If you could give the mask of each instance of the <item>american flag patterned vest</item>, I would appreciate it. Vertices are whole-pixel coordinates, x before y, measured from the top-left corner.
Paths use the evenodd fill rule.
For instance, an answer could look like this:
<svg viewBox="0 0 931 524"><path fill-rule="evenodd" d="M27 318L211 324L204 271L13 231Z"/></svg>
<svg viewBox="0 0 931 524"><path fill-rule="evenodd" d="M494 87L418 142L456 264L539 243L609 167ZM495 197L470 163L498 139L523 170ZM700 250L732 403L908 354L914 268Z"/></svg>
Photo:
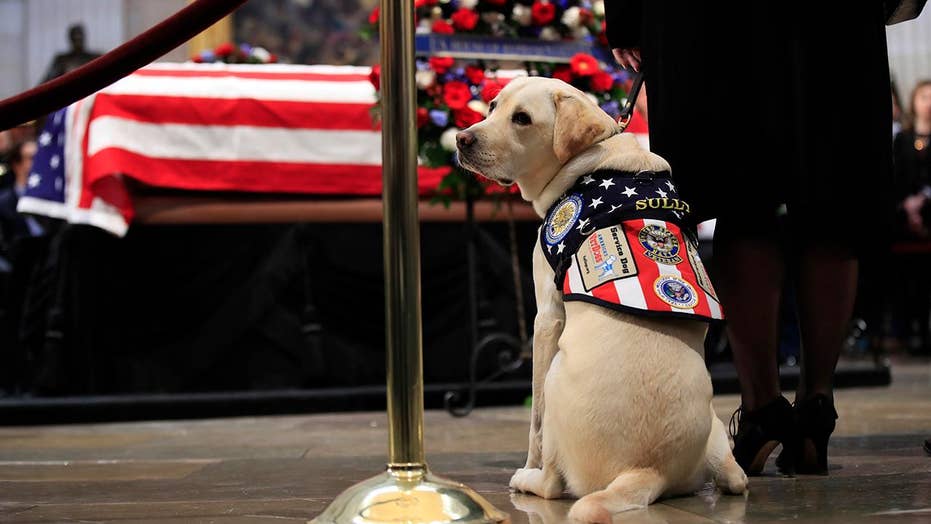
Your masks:
<svg viewBox="0 0 931 524"><path fill-rule="evenodd" d="M699 256L694 236L684 231L682 225L690 211L688 203L680 199L669 172L599 170L582 177L550 208L540 232L540 241L545 255L556 276L555 282L566 301L583 301L629 313L710 321L724 319L722 308Z"/></svg>

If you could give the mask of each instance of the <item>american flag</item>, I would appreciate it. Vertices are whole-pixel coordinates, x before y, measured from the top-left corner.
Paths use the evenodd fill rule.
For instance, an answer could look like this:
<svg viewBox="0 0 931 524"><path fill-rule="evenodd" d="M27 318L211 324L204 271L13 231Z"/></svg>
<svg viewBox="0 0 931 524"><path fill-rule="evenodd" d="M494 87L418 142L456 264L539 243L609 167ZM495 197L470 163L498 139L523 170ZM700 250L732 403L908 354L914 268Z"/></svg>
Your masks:
<svg viewBox="0 0 931 524"><path fill-rule="evenodd" d="M273 193L376 196L381 194L381 136L370 115L376 93L369 79L370 68L325 66L172 64L150 66L51 116L44 130L29 187L19 206L19 210L97 226L121 236L125 234L134 215L132 196L126 185L127 178L156 187L200 191L231 191ZM448 169L420 169L419 184L423 194L435 188Z"/></svg>
<svg viewBox="0 0 931 524"><path fill-rule="evenodd" d="M195 64L155 64L142 69L107 88L52 115L41 135L39 152L26 194L20 201L19 211L61 218L70 222L94 225L120 236L125 234L135 214L128 179L155 187L195 191L228 191L295 194L381 196L381 131L373 125L371 110L377 98L368 67L326 66ZM449 168L420 168L418 184L422 195L433 191ZM637 132L636 120L628 130Z"/></svg>

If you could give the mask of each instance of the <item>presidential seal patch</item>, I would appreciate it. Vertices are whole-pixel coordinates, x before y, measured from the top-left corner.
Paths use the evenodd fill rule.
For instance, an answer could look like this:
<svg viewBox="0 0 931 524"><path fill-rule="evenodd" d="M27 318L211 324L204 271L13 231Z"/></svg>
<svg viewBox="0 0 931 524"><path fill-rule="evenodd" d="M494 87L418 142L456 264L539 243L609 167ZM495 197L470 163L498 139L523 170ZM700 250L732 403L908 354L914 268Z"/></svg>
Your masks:
<svg viewBox="0 0 931 524"><path fill-rule="evenodd" d="M545 239L548 244L553 245L559 242L569 233L581 214L583 206L582 198L576 194L572 194L553 208L546 220L544 226Z"/></svg>
<svg viewBox="0 0 931 524"><path fill-rule="evenodd" d="M670 306L680 309L693 309L698 303L699 299L695 289L685 280L677 276L671 275L660 275L654 283L654 291L659 298Z"/></svg>
<svg viewBox="0 0 931 524"><path fill-rule="evenodd" d="M648 224L641 229L638 235L639 242L645 250L644 255L657 262L669 265L677 265L683 261L680 255L680 244L679 240L673 232L663 226L652 224Z"/></svg>

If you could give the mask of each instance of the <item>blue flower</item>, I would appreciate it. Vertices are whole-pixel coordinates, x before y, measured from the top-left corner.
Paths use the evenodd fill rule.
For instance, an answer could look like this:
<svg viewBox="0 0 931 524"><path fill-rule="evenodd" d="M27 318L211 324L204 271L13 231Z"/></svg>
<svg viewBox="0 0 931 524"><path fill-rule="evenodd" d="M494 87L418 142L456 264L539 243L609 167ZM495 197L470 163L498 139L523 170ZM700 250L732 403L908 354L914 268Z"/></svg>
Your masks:
<svg viewBox="0 0 931 524"><path fill-rule="evenodd" d="M449 116L448 112L434 109L434 110L429 111L429 116L433 124L439 127L444 128L448 125L449 121Z"/></svg>
<svg viewBox="0 0 931 524"><path fill-rule="evenodd" d="M216 55L210 50L205 50L200 53L200 57L202 61L207 63L216 61Z"/></svg>
<svg viewBox="0 0 931 524"><path fill-rule="evenodd" d="M242 52L246 57L250 55L253 49L254 48L250 45L245 43L240 46L241 53Z"/></svg>
<svg viewBox="0 0 931 524"><path fill-rule="evenodd" d="M601 105L602 109L613 118L617 119L620 115L620 106L617 100L611 100Z"/></svg>

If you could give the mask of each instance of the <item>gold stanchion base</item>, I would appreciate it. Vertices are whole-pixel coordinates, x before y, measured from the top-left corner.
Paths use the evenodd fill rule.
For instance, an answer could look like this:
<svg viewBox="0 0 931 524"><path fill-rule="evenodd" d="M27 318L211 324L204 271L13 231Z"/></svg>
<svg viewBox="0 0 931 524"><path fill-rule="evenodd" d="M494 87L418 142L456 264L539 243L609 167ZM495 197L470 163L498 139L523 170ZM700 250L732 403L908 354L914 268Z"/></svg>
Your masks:
<svg viewBox="0 0 931 524"><path fill-rule="evenodd" d="M508 524L510 520L507 514L498 510L477 493L463 484L430 474L425 465L413 465L402 467L389 467L386 472L351 487L338 496L325 511L309 523L314 524L376 524L385 523L426 524L455 523L468 524Z"/></svg>

